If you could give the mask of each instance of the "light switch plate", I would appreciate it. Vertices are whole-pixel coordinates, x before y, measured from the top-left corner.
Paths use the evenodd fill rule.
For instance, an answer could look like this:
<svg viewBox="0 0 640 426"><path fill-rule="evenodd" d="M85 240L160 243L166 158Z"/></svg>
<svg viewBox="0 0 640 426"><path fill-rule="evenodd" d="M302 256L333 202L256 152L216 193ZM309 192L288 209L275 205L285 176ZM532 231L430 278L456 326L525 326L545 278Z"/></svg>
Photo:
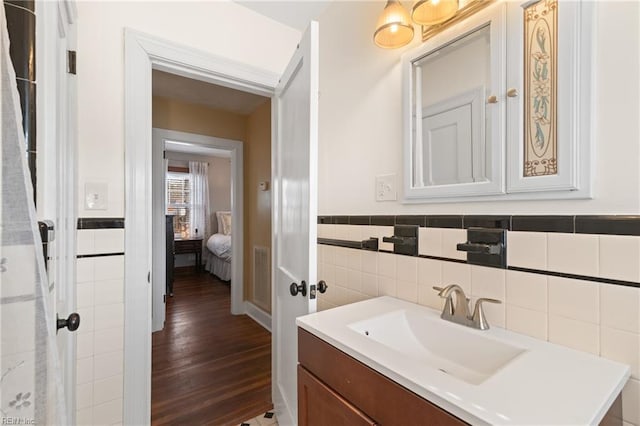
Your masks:
<svg viewBox="0 0 640 426"><path fill-rule="evenodd" d="M85 208L88 210L106 210L108 205L108 185L105 183L86 183L84 196L85 202Z"/></svg>
<svg viewBox="0 0 640 426"><path fill-rule="evenodd" d="M387 175L382 175L376 176L375 186L376 196L376 201L393 201L397 200L396 174L389 174Z"/></svg>

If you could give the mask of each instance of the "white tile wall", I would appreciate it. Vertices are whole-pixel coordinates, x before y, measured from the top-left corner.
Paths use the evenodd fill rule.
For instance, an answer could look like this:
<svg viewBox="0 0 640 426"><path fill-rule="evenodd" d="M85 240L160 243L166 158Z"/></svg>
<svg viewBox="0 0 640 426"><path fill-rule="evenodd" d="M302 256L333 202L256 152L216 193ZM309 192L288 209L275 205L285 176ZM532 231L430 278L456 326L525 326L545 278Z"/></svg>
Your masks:
<svg viewBox="0 0 640 426"><path fill-rule="evenodd" d="M439 257L442 257L442 229L436 228L419 228L419 255L427 255Z"/></svg>
<svg viewBox="0 0 640 426"><path fill-rule="evenodd" d="M595 235L579 234L547 233L547 262L549 271L553 271L591 276L598 276L599 264L599 237Z"/></svg>
<svg viewBox="0 0 640 426"><path fill-rule="evenodd" d="M467 241L466 230L460 229L441 228L442 242L442 257L455 259L466 260L466 252L458 251L456 247L458 243L462 243Z"/></svg>
<svg viewBox="0 0 640 426"><path fill-rule="evenodd" d="M599 356L599 332L598 325L591 323L572 319L551 314L549 314L549 325L548 329L549 337L549 341L578 350L594 354Z"/></svg>
<svg viewBox="0 0 640 426"><path fill-rule="evenodd" d="M602 277L638 282L640 279L640 249L640 238L632 236L602 235L599 238L599 256L600 254L599 275Z"/></svg>
<svg viewBox="0 0 640 426"><path fill-rule="evenodd" d="M81 318L81 326L78 331L76 376L77 386L76 417L78 425L105 424L116 424L122 422L123 368L124 300L124 255L78 258L76 265L77 284L76 301ZM120 253L124 251L124 229L102 229L100 230L79 230L77 236L78 254L93 254Z"/></svg>
<svg viewBox="0 0 640 426"><path fill-rule="evenodd" d="M330 287L326 294L320 296L319 309L325 309L368 298L387 294L440 310L444 304L432 287L456 283L461 286L473 301L482 296L503 300L503 305L486 305L490 324L631 365L633 375L623 391L623 416L626 425L640 426L640 288L623 286L516 271L496 269L425 258L416 258L385 253L361 251L359 265L350 249L321 246L323 264L319 268ZM513 266L639 282L640 237L626 237L524 232L508 232L509 264ZM467 239L462 230L422 228L419 235L419 253L429 256L463 258L465 254L455 251L455 244ZM392 227L361 226L363 235L391 235ZM348 239L339 225L332 225L333 238ZM338 260L346 273L332 275L338 257L353 261ZM328 225L319 225L319 230ZM332 253L341 253L333 258Z"/></svg>
<svg viewBox="0 0 640 426"><path fill-rule="evenodd" d="M532 269L547 270L547 236L545 233L523 232L507 232L507 249L508 265Z"/></svg>
<svg viewBox="0 0 640 426"><path fill-rule="evenodd" d="M637 288L609 285L602 285L600 293L600 303L601 309L602 325L639 334L640 332L640 295Z"/></svg>
<svg viewBox="0 0 640 426"><path fill-rule="evenodd" d="M444 302L444 300L438 296L437 291L433 289L434 285L438 287L442 286L442 262L440 261L429 259L418 259L418 303L436 309L442 309Z"/></svg>
<svg viewBox="0 0 640 426"><path fill-rule="evenodd" d="M555 315L586 322L597 324L599 323L599 290L600 286L598 283L557 277L548 277L549 305L549 313Z"/></svg>

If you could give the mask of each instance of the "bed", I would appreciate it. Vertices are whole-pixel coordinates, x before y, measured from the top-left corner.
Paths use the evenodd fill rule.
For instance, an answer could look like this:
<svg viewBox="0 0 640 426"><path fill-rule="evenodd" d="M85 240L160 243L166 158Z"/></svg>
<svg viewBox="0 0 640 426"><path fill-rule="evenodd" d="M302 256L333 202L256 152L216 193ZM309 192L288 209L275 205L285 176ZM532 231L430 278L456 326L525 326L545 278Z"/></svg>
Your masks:
<svg viewBox="0 0 640 426"><path fill-rule="evenodd" d="M216 216L218 225L218 232L210 236L206 243L207 250L205 268L209 272L224 281L230 281L231 277L231 264L232 256L231 233L231 212L216 212Z"/></svg>

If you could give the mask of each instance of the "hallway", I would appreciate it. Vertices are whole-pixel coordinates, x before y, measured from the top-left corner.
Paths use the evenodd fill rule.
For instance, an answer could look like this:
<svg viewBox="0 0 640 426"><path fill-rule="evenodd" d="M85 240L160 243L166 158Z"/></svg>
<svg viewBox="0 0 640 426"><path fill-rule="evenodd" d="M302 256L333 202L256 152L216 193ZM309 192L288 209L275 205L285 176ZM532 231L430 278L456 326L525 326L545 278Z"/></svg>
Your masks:
<svg viewBox="0 0 640 426"><path fill-rule="evenodd" d="M164 330L154 333L152 337L152 425L175 424L205 424L218 425L237 424L271 409L271 334L247 316L234 316L230 314L230 292L229 285L208 274L176 273L174 287L174 297L167 300L167 316Z"/></svg>

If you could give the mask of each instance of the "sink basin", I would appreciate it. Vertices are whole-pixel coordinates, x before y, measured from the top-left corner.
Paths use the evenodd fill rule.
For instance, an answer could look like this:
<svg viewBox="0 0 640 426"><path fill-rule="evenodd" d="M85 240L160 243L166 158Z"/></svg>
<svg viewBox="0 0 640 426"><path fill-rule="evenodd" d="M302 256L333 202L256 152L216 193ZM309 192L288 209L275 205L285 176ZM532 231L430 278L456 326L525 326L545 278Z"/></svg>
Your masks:
<svg viewBox="0 0 640 426"><path fill-rule="evenodd" d="M479 385L504 367L526 350L483 336L482 332L442 320L438 317L423 315L417 312L401 309L348 324L348 328L405 356L412 358L425 365L473 385Z"/></svg>

